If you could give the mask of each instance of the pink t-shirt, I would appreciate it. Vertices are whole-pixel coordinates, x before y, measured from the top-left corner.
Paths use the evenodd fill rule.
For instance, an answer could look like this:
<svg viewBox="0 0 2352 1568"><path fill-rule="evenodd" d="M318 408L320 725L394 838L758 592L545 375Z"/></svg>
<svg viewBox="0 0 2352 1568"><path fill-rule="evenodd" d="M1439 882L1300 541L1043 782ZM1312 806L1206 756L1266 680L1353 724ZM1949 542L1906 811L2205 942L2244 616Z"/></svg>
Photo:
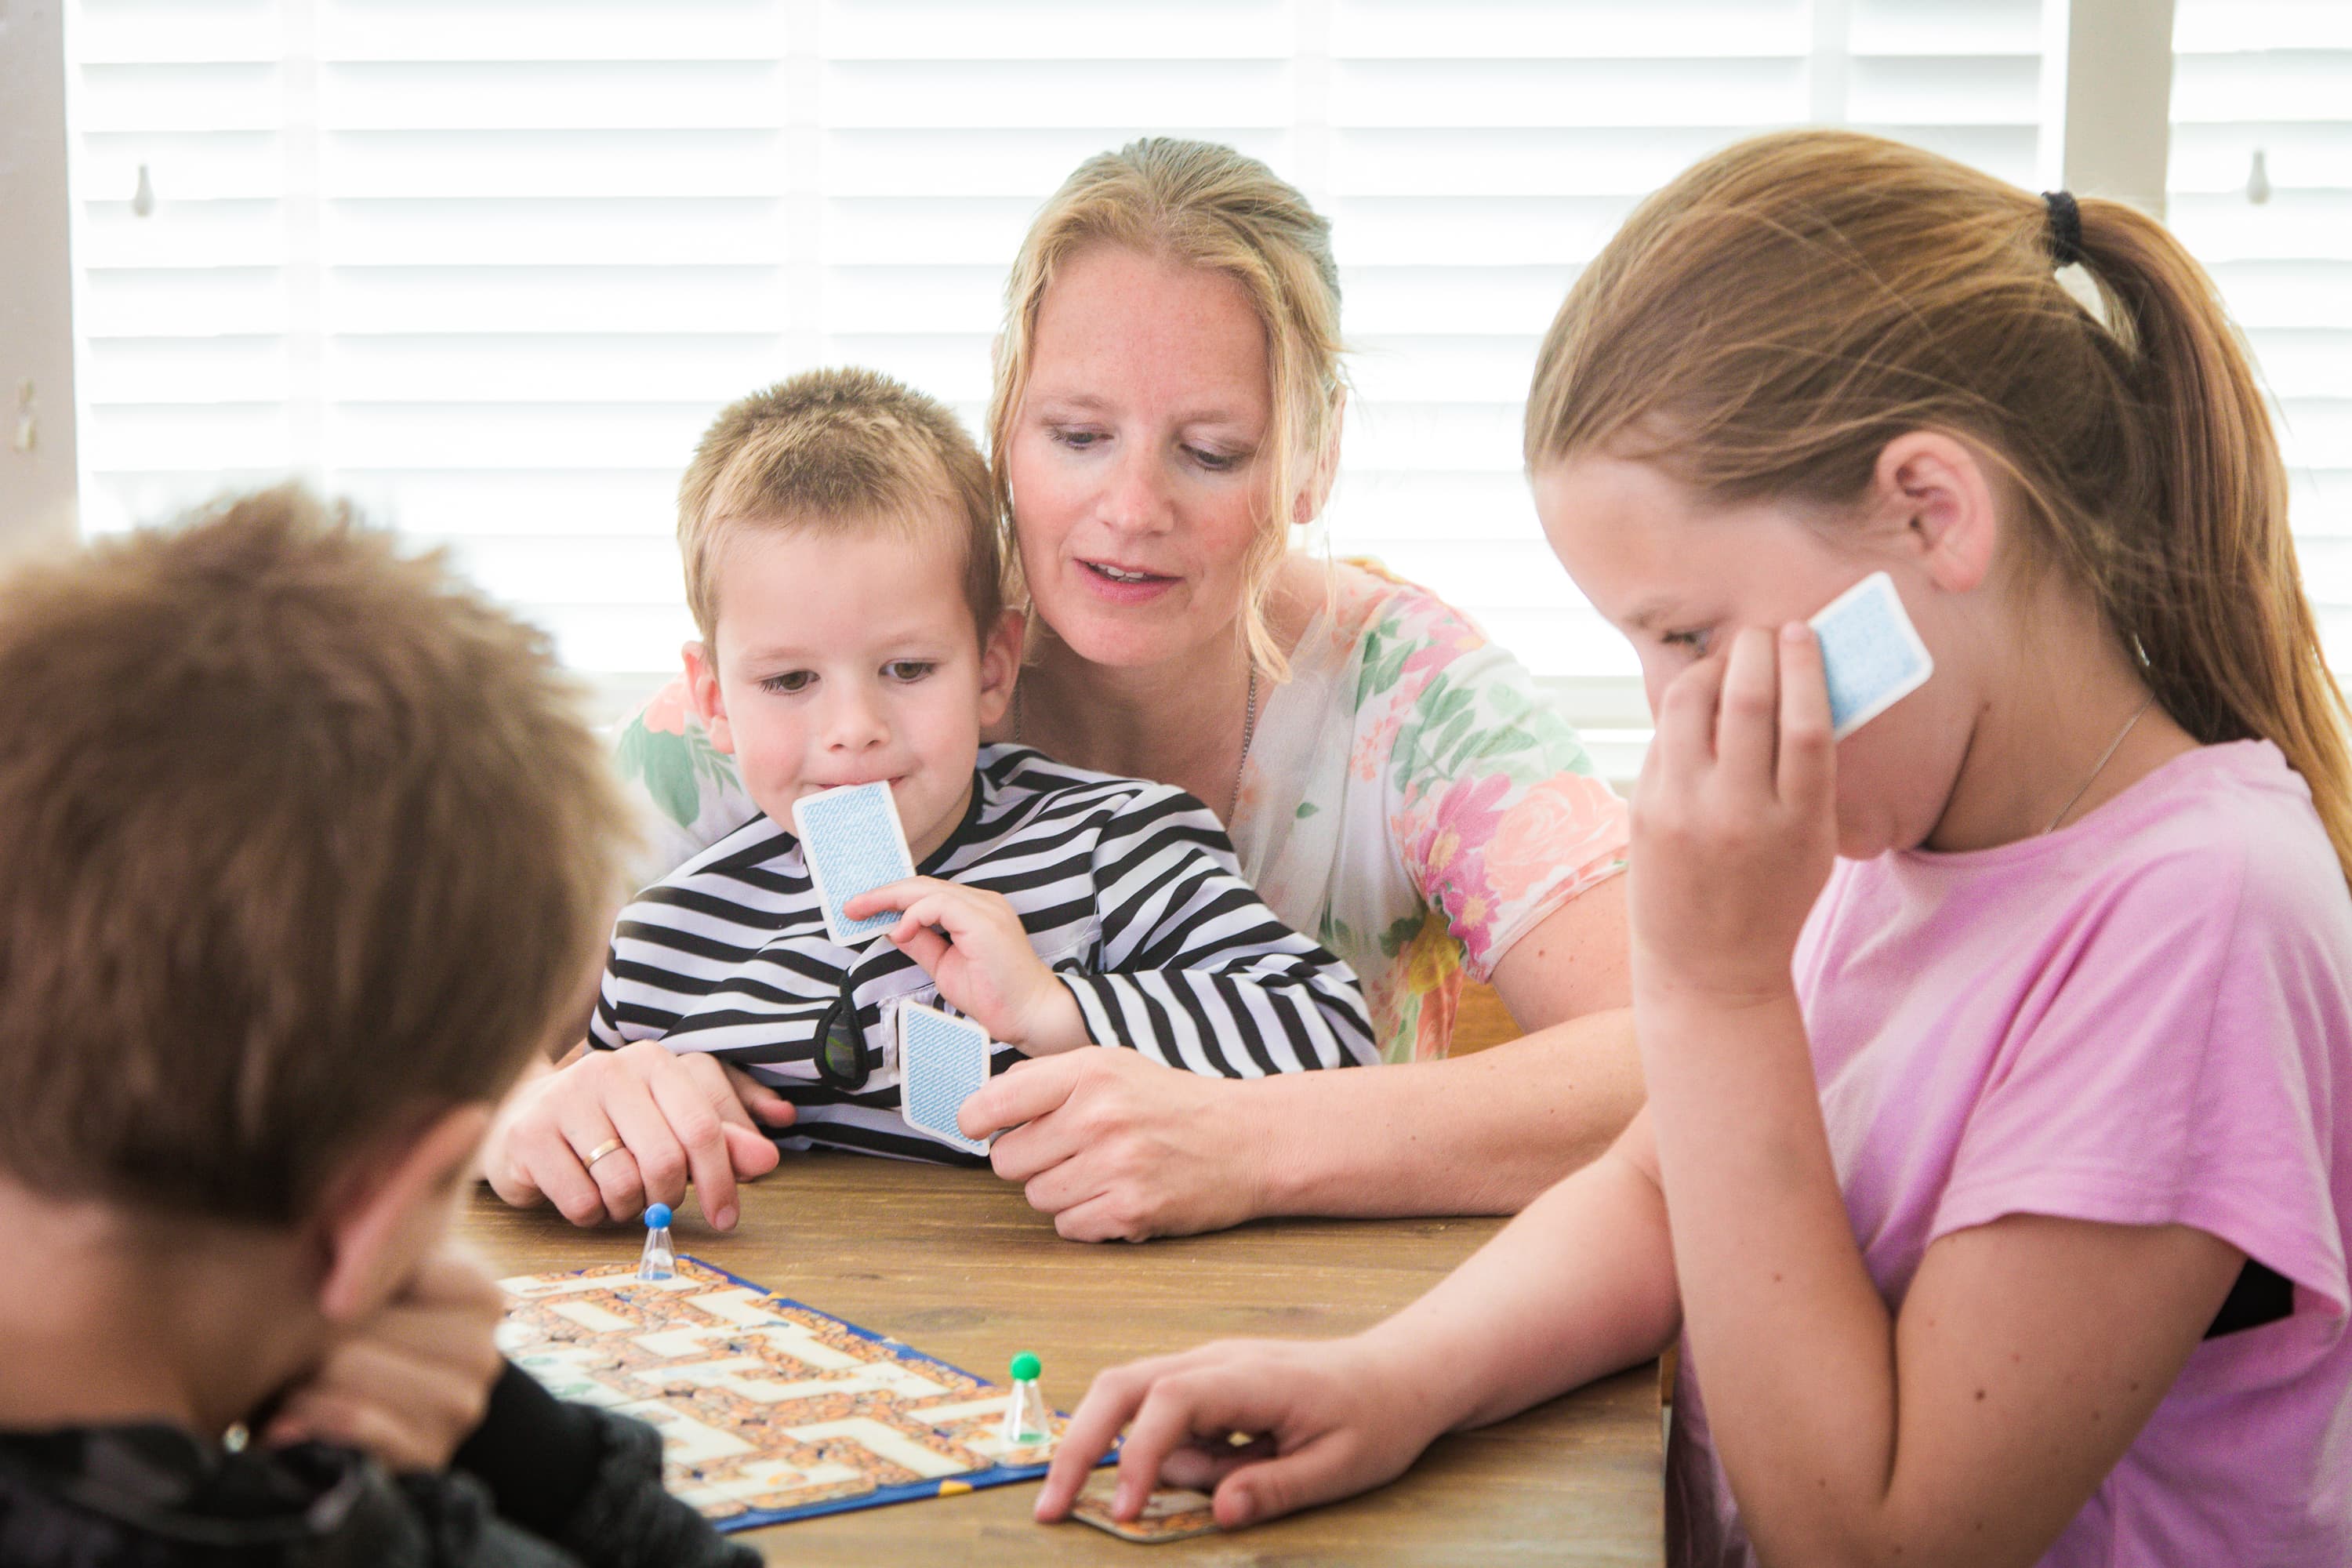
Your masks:
<svg viewBox="0 0 2352 1568"><path fill-rule="evenodd" d="M2290 1317L2202 1342L2131 1447L2042 1561L2044 1568L2352 1563L2352 1336L2347 1336L2347 1231L2352 1225L2352 897L2303 783L2268 742L2235 742L2182 755L2064 831L1975 853L1898 853L1838 865L1807 924L1794 960L1830 1142L1866 1268L1896 1310L1927 1247L1942 1236L2020 1212L2127 1225L2188 1224L2216 1235L2294 1283ZM1677 1563L1711 1567L1756 1562L1710 1448L1687 1344L1669 1461Z"/></svg>

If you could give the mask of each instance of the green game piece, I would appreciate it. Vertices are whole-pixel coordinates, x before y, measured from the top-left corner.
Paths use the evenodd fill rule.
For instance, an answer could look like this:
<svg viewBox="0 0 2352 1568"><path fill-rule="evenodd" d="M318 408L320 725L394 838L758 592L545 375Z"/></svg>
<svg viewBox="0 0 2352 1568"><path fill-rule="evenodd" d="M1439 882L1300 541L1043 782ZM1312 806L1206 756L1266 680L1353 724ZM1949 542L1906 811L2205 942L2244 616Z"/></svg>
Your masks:
<svg viewBox="0 0 2352 1568"><path fill-rule="evenodd" d="M1041 1366L1039 1360L1034 1353L1024 1352L1017 1354L1013 1358L1010 1368L1011 1376L1016 1381L1034 1381L1040 1375Z"/></svg>

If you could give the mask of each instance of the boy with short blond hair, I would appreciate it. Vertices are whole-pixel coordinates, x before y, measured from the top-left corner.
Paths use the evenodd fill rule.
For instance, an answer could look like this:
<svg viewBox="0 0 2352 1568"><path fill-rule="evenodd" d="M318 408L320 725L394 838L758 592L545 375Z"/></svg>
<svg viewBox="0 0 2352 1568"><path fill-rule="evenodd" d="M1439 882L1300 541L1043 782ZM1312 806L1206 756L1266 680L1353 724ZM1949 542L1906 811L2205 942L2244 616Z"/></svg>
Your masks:
<svg viewBox="0 0 2352 1568"><path fill-rule="evenodd" d="M581 1001L611 892L625 810L539 635L290 488L220 505L177 531L137 533L16 576L0 595L0 1223L16 1266L0 1308L0 1562L62 1563L713 1563L744 1558L660 1489L658 1438L641 1425L551 1400L496 1354L497 1289L443 1250L443 1234L497 1100Z"/></svg>
<svg viewBox="0 0 2352 1568"><path fill-rule="evenodd" d="M738 402L711 425L680 485L679 542L700 639L687 646L682 696L743 782L738 826L642 894L617 924L586 1055L525 1089L492 1137L486 1172L509 1202L551 1201L583 1225L680 1200L689 1176L719 1226L734 1223L733 1181L774 1165L758 1121L786 1147L828 1146L953 1163L979 1159L904 1125L892 1037L900 1007L940 1004L988 1028L993 1072L1034 1054L1120 1046L1196 1073L1240 1077L1368 1063L1374 1053L1355 976L1329 952L1283 925L1242 879L1223 828L1202 804L1173 787L1064 767L1021 745L981 743L1010 709L1024 628L1021 612L1005 608L1008 551L985 462L949 410L882 374L855 369L814 371ZM791 819L793 802L824 788L887 781L919 875L848 902L850 920L896 911L896 926L855 948L832 942Z"/></svg>

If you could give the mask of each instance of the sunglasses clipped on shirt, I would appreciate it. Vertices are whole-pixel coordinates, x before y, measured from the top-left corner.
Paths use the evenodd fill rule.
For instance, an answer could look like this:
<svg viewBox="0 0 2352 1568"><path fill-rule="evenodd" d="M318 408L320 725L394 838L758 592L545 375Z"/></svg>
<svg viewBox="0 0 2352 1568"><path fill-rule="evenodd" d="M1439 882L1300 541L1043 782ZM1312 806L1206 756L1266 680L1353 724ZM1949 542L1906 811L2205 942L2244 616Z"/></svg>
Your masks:
<svg viewBox="0 0 2352 1568"><path fill-rule="evenodd" d="M813 1058L818 1079L831 1088L846 1092L864 1089L872 1074L863 1029L858 1022L858 1009L855 994L855 971L844 974L841 992L820 1021Z"/></svg>

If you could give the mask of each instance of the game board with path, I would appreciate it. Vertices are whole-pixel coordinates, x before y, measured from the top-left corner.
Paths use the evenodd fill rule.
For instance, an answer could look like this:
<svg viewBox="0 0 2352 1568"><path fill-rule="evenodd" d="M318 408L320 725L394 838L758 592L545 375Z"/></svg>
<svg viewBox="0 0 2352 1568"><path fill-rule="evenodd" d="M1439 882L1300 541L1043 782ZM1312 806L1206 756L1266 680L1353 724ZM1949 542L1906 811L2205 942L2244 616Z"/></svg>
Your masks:
<svg viewBox="0 0 2352 1568"><path fill-rule="evenodd" d="M780 1296L692 1258L678 1258L674 1279L640 1283L634 1264L502 1279L510 1305L499 1339L505 1354L558 1395L645 1419L664 1434L667 1486L724 1530L748 1529L808 1516L961 1492L1042 1476L1053 1442L1010 1449L999 1436L1008 1390L895 1341ZM1053 1412L1049 1422L1057 1438L1065 1417Z"/></svg>

